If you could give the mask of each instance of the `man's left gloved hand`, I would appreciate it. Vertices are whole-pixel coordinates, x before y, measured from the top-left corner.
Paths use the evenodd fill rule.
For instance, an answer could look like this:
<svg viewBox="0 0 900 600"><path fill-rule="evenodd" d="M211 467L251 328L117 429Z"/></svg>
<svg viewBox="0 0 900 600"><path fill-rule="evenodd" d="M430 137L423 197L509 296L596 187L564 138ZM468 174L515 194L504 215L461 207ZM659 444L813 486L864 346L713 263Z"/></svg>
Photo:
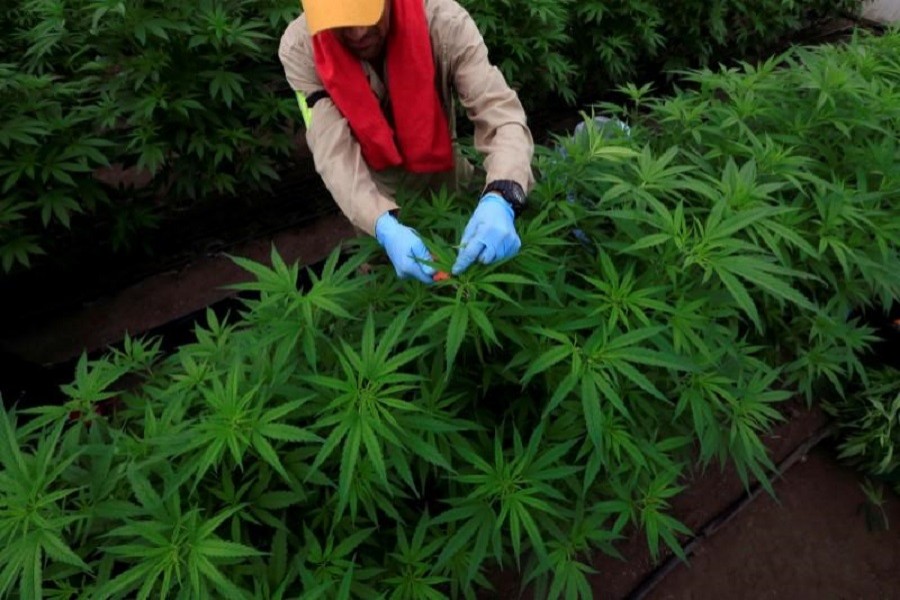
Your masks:
<svg viewBox="0 0 900 600"><path fill-rule="evenodd" d="M464 231L461 242L461 249L456 261L452 268L452 275L458 275L463 272L477 260L483 264L487 264L515 256L521 247L521 241L515 229L513 209L506 200L496 193L488 193L482 197Z"/></svg>

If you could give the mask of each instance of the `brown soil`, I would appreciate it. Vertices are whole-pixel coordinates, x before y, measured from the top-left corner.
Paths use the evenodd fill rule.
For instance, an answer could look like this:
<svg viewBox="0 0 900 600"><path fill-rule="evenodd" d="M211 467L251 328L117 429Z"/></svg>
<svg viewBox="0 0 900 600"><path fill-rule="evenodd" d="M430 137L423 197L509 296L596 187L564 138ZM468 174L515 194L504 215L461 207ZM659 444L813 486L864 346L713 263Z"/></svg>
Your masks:
<svg viewBox="0 0 900 600"><path fill-rule="evenodd" d="M887 496L884 508L892 529L885 531L870 531L861 507L866 500L855 473L837 463L825 449L819 448L788 472L775 486L777 499L762 495L734 520L698 547L688 566L681 564L646 597L654 600L743 598L826 599L861 599L900 598L900 499L892 495Z"/></svg>
<svg viewBox="0 0 900 600"><path fill-rule="evenodd" d="M672 513L697 535L706 524L727 513L735 503L741 500L747 493L734 468L721 469L716 466L711 466L704 471L695 472L691 478L683 482L688 488L672 500ZM646 544L646 537L642 531L632 531L629 536L618 548L626 560L622 561L614 557L600 556L594 561L594 567L599 571L593 580L595 598L610 599L624 598L634 591L660 565L653 562ZM785 420L763 439L770 452L771 459L777 464L787 459L792 452L812 437L825 426L825 416L818 410L809 410L799 403L794 403L785 408ZM671 558L671 553L663 552L660 561Z"/></svg>

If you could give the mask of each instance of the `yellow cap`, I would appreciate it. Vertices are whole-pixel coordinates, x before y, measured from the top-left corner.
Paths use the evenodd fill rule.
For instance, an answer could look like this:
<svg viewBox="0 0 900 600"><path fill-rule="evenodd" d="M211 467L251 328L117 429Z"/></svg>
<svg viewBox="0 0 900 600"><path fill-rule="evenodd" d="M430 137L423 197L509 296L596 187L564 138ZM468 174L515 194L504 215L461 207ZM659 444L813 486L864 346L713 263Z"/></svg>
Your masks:
<svg viewBox="0 0 900 600"><path fill-rule="evenodd" d="M341 27L356 27L371 26L377 23L383 14L385 0L300 0L305 14L310 35L314 35L319 32L324 30Z"/></svg>

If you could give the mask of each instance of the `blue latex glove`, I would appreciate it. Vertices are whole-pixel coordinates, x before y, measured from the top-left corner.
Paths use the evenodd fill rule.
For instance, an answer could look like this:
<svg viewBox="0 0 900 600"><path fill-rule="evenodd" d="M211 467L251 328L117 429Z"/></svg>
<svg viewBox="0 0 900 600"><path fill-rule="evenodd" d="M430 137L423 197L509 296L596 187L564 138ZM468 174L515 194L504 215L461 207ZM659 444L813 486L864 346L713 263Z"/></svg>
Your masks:
<svg viewBox="0 0 900 600"><path fill-rule="evenodd" d="M431 261L431 255L424 243L415 231L411 228L403 225L387 211L377 219L375 226L375 236L380 245L385 249L393 265L398 276L402 279L413 278L427 284L432 284L435 271L432 267L419 261Z"/></svg>
<svg viewBox="0 0 900 600"><path fill-rule="evenodd" d="M464 231L461 242L461 250L452 268L452 275L459 275L477 260L483 264L489 264L495 261L505 259L516 255L521 247L521 241L515 229L513 208L497 193L488 193L482 197Z"/></svg>

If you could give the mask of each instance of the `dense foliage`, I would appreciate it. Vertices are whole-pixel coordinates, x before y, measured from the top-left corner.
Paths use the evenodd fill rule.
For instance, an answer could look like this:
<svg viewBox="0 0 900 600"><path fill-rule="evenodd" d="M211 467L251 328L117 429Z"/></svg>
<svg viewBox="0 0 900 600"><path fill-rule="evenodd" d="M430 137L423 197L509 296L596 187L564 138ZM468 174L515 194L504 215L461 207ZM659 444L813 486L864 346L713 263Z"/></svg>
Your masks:
<svg viewBox="0 0 900 600"><path fill-rule="evenodd" d="M817 207L814 215L796 211L798 199L778 202L786 212L784 226L754 240L757 245L778 252L781 265L807 272L810 257L827 257L831 266L814 272L815 279L793 285L820 308L815 315L796 314L771 305L762 309L789 317L770 329L768 339L773 348L796 347L799 354L785 368L786 379L810 401L821 399L839 428L840 455L863 472L900 490L900 388L896 370L886 366L874 370L863 367L862 355L871 366L889 362L888 357L869 354L876 332L851 315L886 312L896 305L898 287L896 198L900 196L900 98L895 87L900 79L900 45L896 33L824 52L799 50L791 56L770 60L759 66L719 74L703 71L686 76L700 90L648 104L654 126L653 142L660 149L674 144L715 158L730 176L723 192L741 202L749 202L761 192L747 182L754 179L768 185L766 178L774 175L806 190L804 196ZM736 262L712 248L714 254L697 257L707 261L721 257L732 271ZM628 87L638 107L642 104L642 90ZM830 293L823 297L817 290L824 282ZM794 248L792 253L777 249L782 243Z"/></svg>
<svg viewBox="0 0 900 600"><path fill-rule="evenodd" d="M202 0L193 3L156 0L105 1L87 0L18 0L0 16L0 122L0 261L7 272L17 263L28 266L32 256L44 252L59 232L81 216L80 227L111 220L112 242L119 247L153 223L158 203L181 204L266 187L289 156L297 109L276 56L279 33L297 13L297 4L275 0ZM131 171L129 179L142 181L141 189L116 190L102 182L96 171L111 164Z"/></svg>
<svg viewBox="0 0 900 600"><path fill-rule="evenodd" d="M861 471L875 482L886 484L900 495L900 372L894 369L886 369L871 374L871 378L858 393L829 402L826 407L840 428L840 457Z"/></svg>
<svg viewBox="0 0 900 600"><path fill-rule="evenodd" d="M28 267L35 255L64 251L68 228L97 227L117 247L129 244L159 220L160 206L215 200L223 195L254 193L291 165L288 157L299 114L277 58L277 42L285 26L299 12L297 0L15 0L0 16L0 229L0 264L5 273L18 265ZM658 0L574 2L567 0L465 0L484 33L495 59L531 109L548 96L562 96L570 101L589 84L593 90L623 80L649 64L703 64L725 46L740 56L801 25L811 13L836 13L858 4L855 0L747 3L740 1L662 3ZM141 184L140 188L114 189L105 183L117 177L97 177L98 170L111 164Z"/></svg>
<svg viewBox="0 0 900 600"><path fill-rule="evenodd" d="M616 127L561 141L567 153L541 149L534 211L520 223L524 251L514 259L427 287L397 280L387 264L365 275L358 267L382 254L371 240L344 257L336 251L322 268L305 276L274 254L271 267L236 259L254 275L241 319L210 315L193 342L163 356L158 341L130 340L101 360L81 359L64 405L0 413L0 595L107 598L208 597L471 598L495 568L517 569L542 597L591 597L592 553L612 551L625 528L640 527L654 556L663 543L677 553L684 528L669 512L669 501L692 466L731 462L747 482L772 467L760 438L780 416L779 404L797 393L811 400L872 381L859 359L873 335L847 314L858 304L891 302L900 294L897 142L900 125L900 34L835 47L798 51L756 67L690 74L698 90L647 104L630 137ZM438 266L448 268L467 212L466 198L408 198L403 217L425 234ZM576 225L590 240L570 235Z"/></svg>
<svg viewBox="0 0 900 600"><path fill-rule="evenodd" d="M673 1L651 0L460 0L475 17L484 32L494 59L520 91L529 108L537 108L540 101L559 96L571 102L587 93L606 93L610 87L640 76L654 78L673 68L696 67L725 60L757 55L769 51L776 42L823 17L855 14L861 4L858 0L804 0L785 2L781 0L677 0Z"/></svg>

